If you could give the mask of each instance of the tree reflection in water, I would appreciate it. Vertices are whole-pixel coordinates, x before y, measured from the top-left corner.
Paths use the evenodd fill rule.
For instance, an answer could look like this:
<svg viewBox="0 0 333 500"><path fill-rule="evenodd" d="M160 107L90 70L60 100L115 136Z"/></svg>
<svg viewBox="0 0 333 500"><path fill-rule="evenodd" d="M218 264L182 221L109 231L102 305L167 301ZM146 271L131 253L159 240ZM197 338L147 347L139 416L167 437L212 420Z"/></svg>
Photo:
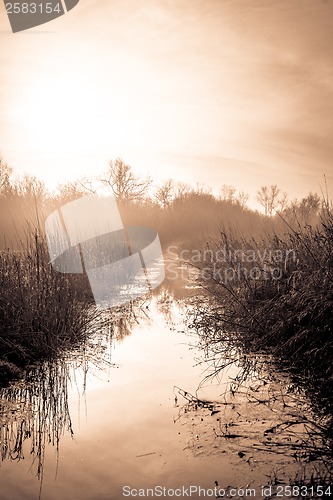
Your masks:
<svg viewBox="0 0 333 500"><path fill-rule="evenodd" d="M81 345L67 352L62 353L61 358L42 361L28 369L23 380L17 381L6 387L0 389L0 451L2 460L19 461L30 456L38 479L42 480L46 446L49 445L55 447L58 462L59 456L59 446L61 437L67 433L72 437L74 436L69 408L68 396L70 384L81 384L78 390L81 394L85 392L88 372L94 374L94 369L107 371L113 364L111 360L112 347L114 341L120 342L130 335L134 325L149 320L149 306L153 297L149 296L144 299L101 314L92 331ZM80 369L83 375L78 383L77 373Z"/></svg>

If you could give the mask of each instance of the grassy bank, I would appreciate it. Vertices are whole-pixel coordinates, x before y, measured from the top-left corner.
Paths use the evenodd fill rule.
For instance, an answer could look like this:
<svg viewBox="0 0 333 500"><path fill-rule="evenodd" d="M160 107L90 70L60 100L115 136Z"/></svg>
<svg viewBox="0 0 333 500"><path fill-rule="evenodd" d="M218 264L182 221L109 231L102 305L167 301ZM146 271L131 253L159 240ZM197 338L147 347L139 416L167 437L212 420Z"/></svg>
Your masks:
<svg viewBox="0 0 333 500"><path fill-rule="evenodd" d="M28 241L23 244L19 253L9 250L0 252L0 384L5 383L13 377L19 377L26 366L40 360L56 358L63 349L75 346L85 338L98 313L92 305L83 274L75 276L54 272L50 263L45 239L35 231L28 237Z"/></svg>
<svg viewBox="0 0 333 500"><path fill-rule="evenodd" d="M286 231L284 236L271 235L259 240L237 237L236 234L222 232L220 240L209 243L201 252L200 273L202 285L210 291L217 300L219 306L211 315L208 310L203 319L203 326L214 329L214 342L223 341L228 331L234 331L246 349L273 354L277 360L287 366L291 372L306 388L318 407L332 415L333 405L333 220L332 209L326 206L322 213L321 223L315 227L308 225L300 226L295 230L286 223Z"/></svg>

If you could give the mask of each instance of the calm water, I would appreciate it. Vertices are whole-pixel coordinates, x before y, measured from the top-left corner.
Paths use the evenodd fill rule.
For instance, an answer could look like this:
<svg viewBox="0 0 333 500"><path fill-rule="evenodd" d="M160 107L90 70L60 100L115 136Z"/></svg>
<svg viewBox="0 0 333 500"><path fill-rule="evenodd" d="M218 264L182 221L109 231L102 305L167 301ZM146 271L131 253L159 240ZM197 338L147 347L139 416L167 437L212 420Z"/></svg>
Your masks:
<svg viewBox="0 0 333 500"><path fill-rule="evenodd" d="M136 489L159 486L171 489L194 486L206 489L210 498L216 481L223 488L255 487L255 498L262 498L260 486L275 478L287 481L301 470L300 458L304 436L304 422L296 425L304 416L311 417L306 401L295 395L285 378L268 373L266 380L253 373L240 392L234 395L226 390L240 371L234 363L197 391L211 364L196 345L199 338L189 326L188 312L195 307L193 299L176 300L174 294L162 289L157 294L126 317L119 317L114 329L112 342L107 328L96 335L81 353L55 366L45 366L42 372L37 370L29 383L2 394L2 454L0 499L42 499L121 499L124 485ZM187 404L190 397L183 390L202 400L213 400L215 405ZM191 490L191 498L204 498L203 490L200 495ZM285 428L281 423L292 420L294 425ZM186 294L192 296L197 290L188 289Z"/></svg>

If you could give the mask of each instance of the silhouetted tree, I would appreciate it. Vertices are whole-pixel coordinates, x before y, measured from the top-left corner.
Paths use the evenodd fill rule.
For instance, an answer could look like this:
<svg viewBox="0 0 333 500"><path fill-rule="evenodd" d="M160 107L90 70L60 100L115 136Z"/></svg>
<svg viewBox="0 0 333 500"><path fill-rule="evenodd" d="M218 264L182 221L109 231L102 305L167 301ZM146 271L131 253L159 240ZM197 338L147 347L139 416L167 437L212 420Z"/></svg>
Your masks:
<svg viewBox="0 0 333 500"><path fill-rule="evenodd" d="M13 171L12 169L0 154L0 195L5 196L9 195L12 191L11 183L11 179L10 179Z"/></svg>
<svg viewBox="0 0 333 500"><path fill-rule="evenodd" d="M22 179L19 179L15 184L15 190L18 195L28 201L34 200L39 202L43 200L46 195L46 191L45 184L35 176L29 174L25 174Z"/></svg>
<svg viewBox="0 0 333 500"><path fill-rule="evenodd" d="M82 184L85 181L74 181L58 185L58 193L57 198L61 203L65 203L82 197L87 194L86 186Z"/></svg>
<svg viewBox="0 0 333 500"><path fill-rule="evenodd" d="M176 185L176 191L175 198L178 199L186 198L193 192L193 188L187 183L182 182L178 182Z"/></svg>
<svg viewBox="0 0 333 500"><path fill-rule="evenodd" d="M302 199L299 206L300 212L304 219L306 219L311 216L315 215L318 213L321 206L321 199L319 195L315 193L309 193L308 196Z"/></svg>
<svg viewBox="0 0 333 500"><path fill-rule="evenodd" d="M242 190L237 193L235 187L231 185L223 184L220 189L220 194L218 198L219 200L230 203L240 205L244 209L249 198L249 194Z"/></svg>
<svg viewBox="0 0 333 500"><path fill-rule="evenodd" d="M322 207L322 200L318 194L314 193L309 193L307 196L300 200L294 200L287 205L284 211L284 214L292 224L294 222L299 223L313 223L318 216Z"/></svg>
<svg viewBox="0 0 333 500"><path fill-rule="evenodd" d="M109 166L105 176L101 180L106 187L111 190L114 196L120 201L125 201L136 202L142 200L146 194L148 189L152 182L150 178L148 177L141 179L134 174L131 166L125 163L121 158L116 158L118 159L109 161Z"/></svg>
<svg viewBox="0 0 333 500"><path fill-rule="evenodd" d="M270 187L266 186L262 186L257 192L256 200L261 204L264 208L265 215L272 215L273 211L279 206L279 202L278 198L280 193L280 189L275 185L271 185Z"/></svg>
<svg viewBox="0 0 333 500"><path fill-rule="evenodd" d="M169 179L165 181L156 189L155 196L155 197L159 203L163 208L167 208L170 207L175 195L175 185L173 179Z"/></svg>
<svg viewBox="0 0 333 500"><path fill-rule="evenodd" d="M283 192L280 197L278 201L278 206L279 210L284 211L287 206L288 202L288 194L285 192Z"/></svg>
<svg viewBox="0 0 333 500"><path fill-rule="evenodd" d="M235 197L236 191L235 187L231 185L223 184L220 189L220 195L219 197L222 201L233 202Z"/></svg>
<svg viewBox="0 0 333 500"><path fill-rule="evenodd" d="M242 208L245 208L249 198L249 194L242 190L237 194L236 201Z"/></svg>

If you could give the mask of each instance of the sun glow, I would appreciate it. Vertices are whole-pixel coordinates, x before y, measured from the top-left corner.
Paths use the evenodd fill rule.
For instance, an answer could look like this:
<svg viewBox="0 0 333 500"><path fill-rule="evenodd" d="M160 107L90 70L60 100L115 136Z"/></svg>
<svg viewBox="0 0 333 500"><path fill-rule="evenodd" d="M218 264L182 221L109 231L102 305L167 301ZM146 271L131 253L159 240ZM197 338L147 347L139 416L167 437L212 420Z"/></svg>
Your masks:
<svg viewBox="0 0 333 500"><path fill-rule="evenodd" d="M183 141L183 136L189 128L185 120L176 120L169 103L164 101L159 94L159 82L154 82L148 71L133 64L116 72L108 71L94 68L90 73L81 63L73 70L67 60L65 65L51 64L28 85L15 103L15 116L20 140L20 149L25 156L38 158L41 165L41 175L48 184L54 186L68 177L73 179L87 175L92 175L97 170L104 169L109 159L119 156L145 170L156 164L155 153L160 149L165 150L165 136L168 130L169 143L177 148ZM134 71L138 80L132 80Z"/></svg>
<svg viewBox="0 0 333 500"><path fill-rule="evenodd" d="M111 141L117 143L122 142L126 139L122 134L119 117L125 111L119 102L110 102L104 92L92 85L87 84L78 77L74 80L68 79L64 74L64 78L48 78L38 82L34 87L30 87L23 99L22 107L20 111L22 118L21 124L25 131L26 147L39 150L43 149L50 153L55 150L59 152L68 153L79 149L88 150L100 147Z"/></svg>

